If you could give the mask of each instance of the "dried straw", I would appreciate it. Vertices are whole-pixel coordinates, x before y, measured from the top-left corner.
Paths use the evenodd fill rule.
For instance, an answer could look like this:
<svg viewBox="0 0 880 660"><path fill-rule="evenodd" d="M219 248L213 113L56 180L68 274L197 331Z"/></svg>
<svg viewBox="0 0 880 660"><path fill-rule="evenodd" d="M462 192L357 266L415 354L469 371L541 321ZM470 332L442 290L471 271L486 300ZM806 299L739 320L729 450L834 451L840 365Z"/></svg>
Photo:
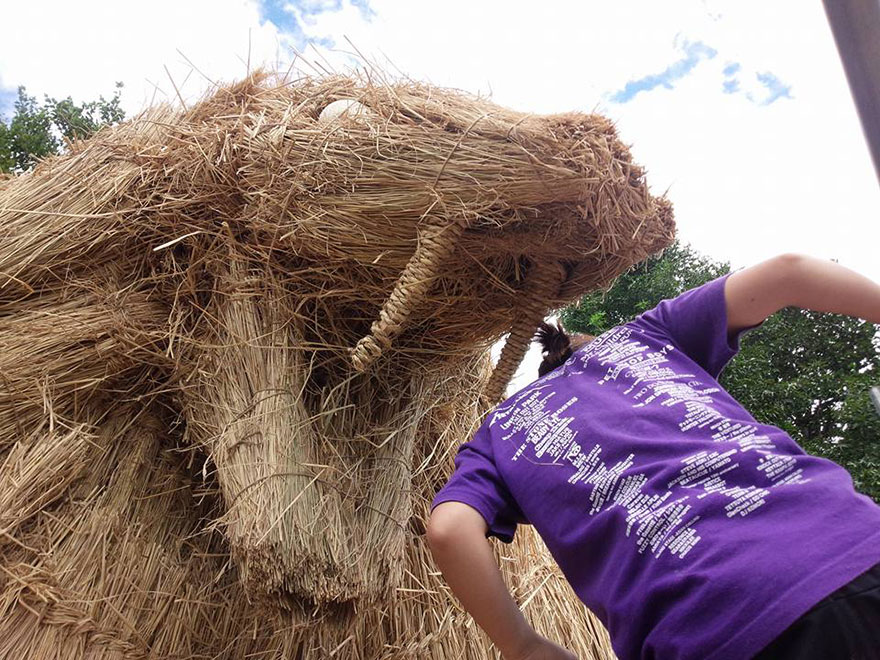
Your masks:
<svg viewBox="0 0 880 660"><path fill-rule="evenodd" d="M0 613L0 656L93 658L494 657L486 639L452 599L425 546L423 532L431 498L452 470L452 454L502 392L540 318L583 293L607 285L626 268L669 244L674 230L669 202L653 197L610 122L597 115L528 116L460 93L372 76L289 80L258 73L181 112L162 106L74 146L73 153L44 162L33 173L0 182L0 430ZM604 635L564 582L533 530L523 527L515 544L497 549L510 586L537 627L587 657L610 657ZM338 99L356 99L370 110L318 123L321 108ZM485 349L507 333L509 341L491 379Z"/></svg>
<svg viewBox="0 0 880 660"><path fill-rule="evenodd" d="M289 611L268 610L260 603L250 603L225 541L204 523L224 507L222 491L209 473L203 480L174 436L167 435L167 405L97 402L95 408L113 411L62 433L37 432L15 451L30 473L75 474L65 485L44 477L33 483L11 478L27 474L5 468L4 494L22 503L21 525L3 549L0 585L0 657L141 659L154 658L293 658L336 657L356 659L498 657L488 641L451 596L425 545L423 525L432 494L452 465L456 444L467 426L473 429L482 410L477 397L490 369L485 355L476 355L470 360L439 372L423 382L420 393L434 402L421 418L413 457L414 514L405 529L401 584L382 602L369 607L307 607L292 600ZM606 633L573 595L533 529L522 527L513 546L493 546L507 584L536 629L567 644L585 658L611 659ZM67 454L62 449L73 443L78 450Z"/></svg>

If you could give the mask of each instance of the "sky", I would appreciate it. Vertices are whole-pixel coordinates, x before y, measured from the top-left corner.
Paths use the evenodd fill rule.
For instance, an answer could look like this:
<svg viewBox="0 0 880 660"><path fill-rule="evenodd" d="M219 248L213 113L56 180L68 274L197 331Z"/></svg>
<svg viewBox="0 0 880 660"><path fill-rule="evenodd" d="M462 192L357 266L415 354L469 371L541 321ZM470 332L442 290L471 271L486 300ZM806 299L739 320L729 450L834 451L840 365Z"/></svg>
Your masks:
<svg viewBox="0 0 880 660"><path fill-rule="evenodd" d="M0 116L10 117L18 84L36 96L72 97L79 102L113 94L115 81L124 82L122 101L128 116L157 101L192 103L216 81L231 82L257 66L350 69L363 65L355 51L389 72L490 97L497 103L522 111L549 113L575 110L605 114L615 121L635 160L645 166L653 193L667 193L674 204L679 237L706 255L740 268L785 251L834 259L880 282L880 189L821 2L797 0L682 0L672 3L649 0L599 0L523 2L503 0L425 2L414 0L155 0L150 2L9 2L0 29ZM536 352L532 350L509 390L523 386L536 375Z"/></svg>

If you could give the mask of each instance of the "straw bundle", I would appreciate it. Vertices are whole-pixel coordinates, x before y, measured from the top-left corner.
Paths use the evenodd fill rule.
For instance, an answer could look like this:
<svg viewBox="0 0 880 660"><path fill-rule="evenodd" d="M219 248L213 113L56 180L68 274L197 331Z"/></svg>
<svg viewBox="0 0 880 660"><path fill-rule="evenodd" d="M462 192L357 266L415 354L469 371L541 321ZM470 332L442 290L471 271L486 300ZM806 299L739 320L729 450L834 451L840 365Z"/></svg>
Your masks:
<svg viewBox="0 0 880 660"><path fill-rule="evenodd" d="M485 640L458 609L433 566L422 537L428 504L451 470L454 450L501 394L542 316L669 244L674 230L669 203L653 197L608 120L592 115L527 116L462 94L416 84L338 77L290 81L258 73L181 112L161 106L75 146L71 154L44 162L34 172L0 183L0 383L0 605L3 617L0 653L46 657L50 648L64 649L64 657L329 657L493 657ZM605 657L592 620L564 583L532 530L523 527L516 543L504 549L505 576L539 629L594 657ZM323 107L348 98L365 108L318 122ZM509 342L491 376L485 349L507 333Z"/></svg>
<svg viewBox="0 0 880 660"><path fill-rule="evenodd" d="M271 274L246 272L242 263L233 260L223 282L229 286L227 296L217 296L216 327L198 340L200 344L220 347L201 351L197 375L186 392L184 408L192 435L207 439L228 507L222 519L246 580L253 592L307 598L324 602L387 597L388 590L399 581L405 539L404 531L411 514L409 489L411 455L420 417L419 408L429 403L401 389L396 397L378 381L334 383L312 401L307 392L309 367L304 358L302 330L296 322L296 299L271 286ZM368 410L379 394L386 400L376 411ZM402 487L370 488L378 483L396 484Z"/></svg>
<svg viewBox="0 0 880 660"><path fill-rule="evenodd" d="M156 342L162 331L162 308L152 302L142 293L131 291L118 294L111 290L101 293L91 290L69 290L43 296L20 306L17 312L0 318L0 429L4 429L4 436L0 437L0 450L20 435L40 425L47 415L76 417L79 409L97 392L118 388L132 387L139 372L152 361L156 361Z"/></svg>

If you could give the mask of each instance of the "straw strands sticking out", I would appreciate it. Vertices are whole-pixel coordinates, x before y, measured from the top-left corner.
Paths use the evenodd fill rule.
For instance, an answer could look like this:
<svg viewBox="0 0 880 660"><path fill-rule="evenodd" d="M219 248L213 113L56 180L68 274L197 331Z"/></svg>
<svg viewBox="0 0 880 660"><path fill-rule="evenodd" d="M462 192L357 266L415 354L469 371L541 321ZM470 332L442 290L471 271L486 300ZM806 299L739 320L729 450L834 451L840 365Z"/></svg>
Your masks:
<svg viewBox="0 0 880 660"><path fill-rule="evenodd" d="M451 471L451 452L474 431L489 404L500 396L537 321L548 311L609 282L624 269L670 244L674 229L670 204L653 196L607 118L581 114L527 116L466 95L406 81L389 83L376 76L287 79L259 72L183 111L160 106L40 164L34 172L0 182L0 500L3 506L0 558L4 650L39 655L60 644L70 657L324 657L490 657L489 646L473 626L452 631L463 619L425 549L423 533L431 498ZM549 567L535 584L523 576L547 557L528 529L506 553L509 578L547 635L563 633L580 653L602 657L587 614ZM485 349L508 332L512 338L491 382ZM319 120L323 109L338 100L345 111Z"/></svg>
<svg viewBox="0 0 880 660"><path fill-rule="evenodd" d="M469 657L488 660L497 657L488 641L451 596L430 555L422 531L432 493L451 467L457 441L478 423L481 412L476 385L484 385L489 366L484 354L426 380L421 393L435 403L421 416L414 454L415 513L406 528L400 583L386 599L369 607L311 607L291 600L289 610L270 610L249 601L224 542L204 524L224 505L217 484L193 470L175 438L168 436L164 407L153 403L96 407L109 412L89 412L92 422L57 434L38 433L14 450L20 460L8 460L3 473L22 490L13 496L30 511L19 514L25 524L3 550L0 593L0 657L234 659L254 656L274 659L336 657L358 660ZM542 633L565 640L584 657L611 658L606 636L595 620L574 597L533 530L523 526L513 545L493 548L505 578L533 625ZM26 464L46 475L35 483L14 479ZM51 480L69 472L76 476L62 485ZM10 501L8 482L3 485L6 502ZM64 452L73 443L77 451Z"/></svg>
<svg viewBox="0 0 880 660"><path fill-rule="evenodd" d="M47 417L53 419L59 416L76 419L78 410L96 393L133 388L139 374L163 361L157 353L157 344L163 335L163 308L139 292L131 291L120 294L112 289L79 289L73 287L34 298L17 306L16 312L0 316L0 433L0 449L39 426Z"/></svg>

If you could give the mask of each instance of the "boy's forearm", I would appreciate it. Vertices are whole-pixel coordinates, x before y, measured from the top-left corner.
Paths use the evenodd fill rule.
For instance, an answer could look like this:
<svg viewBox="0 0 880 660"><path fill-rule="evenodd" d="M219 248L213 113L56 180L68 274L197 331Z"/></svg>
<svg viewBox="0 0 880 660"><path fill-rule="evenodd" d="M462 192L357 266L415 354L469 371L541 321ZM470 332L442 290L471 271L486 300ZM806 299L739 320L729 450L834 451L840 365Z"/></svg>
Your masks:
<svg viewBox="0 0 880 660"><path fill-rule="evenodd" d="M834 262L816 258L804 256L798 258L792 266L794 273L790 295L791 305L816 311L842 314L863 319L880 325L880 286L868 278Z"/></svg>
<svg viewBox="0 0 880 660"><path fill-rule="evenodd" d="M434 542L431 546L432 554L446 581L463 606L486 633L506 658L514 658L519 650L527 645L536 635L511 596L503 580L488 540L483 535L469 528L443 542Z"/></svg>

